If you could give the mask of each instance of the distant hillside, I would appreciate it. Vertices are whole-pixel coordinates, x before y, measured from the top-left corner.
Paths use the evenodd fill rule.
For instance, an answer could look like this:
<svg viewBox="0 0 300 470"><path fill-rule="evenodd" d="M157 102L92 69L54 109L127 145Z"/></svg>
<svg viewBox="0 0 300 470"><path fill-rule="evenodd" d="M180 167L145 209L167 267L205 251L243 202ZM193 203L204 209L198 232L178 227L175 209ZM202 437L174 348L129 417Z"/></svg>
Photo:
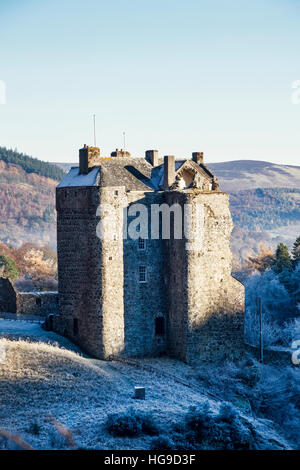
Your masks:
<svg viewBox="0 0 300 470"><path fill-rule="evenodd" d="M235 191L250 190L257 188L300 188L300 166L281 165L268 162L252 160L237 160L228 162L212 163L206 162L207 166L216 174L220 181L222 190L231 192ZM72 166L77 166L79 163L52 163L67 173Z"/></svg>
<svg viewBox="0 0 300 470"><path fill-rule="evenodd" d="M0 147L0 160L8 164L14 164L20 166L25 172L29 174L33 173L49 178L59 181L64 177L65 171L57 166L50 163L44 162L37 159L16 151L11 150L4 147Z"/></svg>
<svg viewBox="0 0 300 470"><path fill-rule="evenodd" d="M235 161L216 163L207 163L208 167L217 175L221 183L221 188L225 191L238 191L259 188L273 188L277 187L282 188L300 188L300 166L280 165L268 162L252 160L239 160Z"/></svg>
<svg viewBox="0 0 300 470"><path fill-rule="evenodd" d="M252 161L247 160L207 164L219 177L222 189L229 192L231 212L235 226L232 238L232 246L237 260L241 260L258 251L261 242L274 248L281 240L290 245L300 233L300 167L277 165L268 162ZM42 243L55 247L56 237L55 188L57 180L61 179L71 166L76 166L76 163L59 163L51 164L42 162L12 151L0 152L0 240L18 247L24 242ZM49 174L56 175L51 178L45 176ZM10 157L11 161L7 162Z"/></svg>
<svg viewBox="0 0 300 470"><path fill-rule="evenodd" d="M249 230L272 230L276 228L296 223L300 223L300 189L276 188L256 188L256 189L234 192L230 192L230 203L232 216L235 224L241 228Z"/></svg>
<svg viewBox="0 0 300 470"><path fill-rule="evenodd" d="M67 163L53 162L52 165L54 165L61 169L62 170L67 173L71 168L71 167L78 166L78 163Z"/></svg>
<svg viewBox="0 0 300 470"><path fill-rule="evenodd" d="M49 245L52 247L56 247L56 222L55 199L55 188L58 181L41 175L34 172L27 172L22 166L4 161L0 159L0 240L5 243L17 247L21 246L25 242L31 242L37 244Z"/></svg>

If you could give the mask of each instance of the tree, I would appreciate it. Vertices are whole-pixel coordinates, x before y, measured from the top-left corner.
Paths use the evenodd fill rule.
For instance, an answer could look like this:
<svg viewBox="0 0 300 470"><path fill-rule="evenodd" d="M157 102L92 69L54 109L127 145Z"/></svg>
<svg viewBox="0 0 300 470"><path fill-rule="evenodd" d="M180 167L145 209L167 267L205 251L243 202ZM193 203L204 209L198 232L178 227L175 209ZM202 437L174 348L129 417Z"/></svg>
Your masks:
<svg viewBox="0 0 300 470"><path fill-rule="evenodd" d="M276 274L278 274L285 270L291 270L292 268L292 259L287 246L285 244L281 243L277 246L275 257L275 259L272 268Z"/></svg>
<svg viewBox="0 0 300 470"><path fill-rule="evenodd" d="M274 254L270 248L266 248L261 242L260 246L260 250L257 256L253 257L249 256L247 263L248 267L252 269L258 270L261 273L272 267L272 266L274 262L275 258Z"/></svg>
<svg viewBox="0 0 300 470"><path fill-rule="evenodd" d="M300 235L296 240L293 245L292 251L293 261L294 266L296 266L300 261Z"/></svg>
<svg viewBox="0 0 300 470"><path fill-rule="evenodd" d="M36 280L39 279L45 279L54 277L57 268L56 264L56 260L52 258L46 258L42 249L31 248L25 253L24 257L24 261L26 264L26 273L30 275L32 279Z"/></svg>
<svg viewBox="0 0 300 470"><path fill-rule="evenodd" d="M8 278L12 280L14 280L18 278L18 270L15 261L10 258L6 255L0 255L0 273L2 277Z"/></svg>

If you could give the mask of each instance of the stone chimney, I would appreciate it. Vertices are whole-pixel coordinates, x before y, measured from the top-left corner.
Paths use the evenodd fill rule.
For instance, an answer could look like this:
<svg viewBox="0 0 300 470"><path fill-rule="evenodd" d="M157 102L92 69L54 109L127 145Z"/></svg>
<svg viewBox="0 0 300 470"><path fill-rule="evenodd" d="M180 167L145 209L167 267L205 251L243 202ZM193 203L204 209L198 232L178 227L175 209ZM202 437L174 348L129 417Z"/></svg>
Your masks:
<svg viewBox="0 0 300 470"><path fill-rule="evenodd" d="M145 158L153 167L158 166L158 150L147 150L145 153Z"/></svg>
<svg viewBox="0 0 300 470"><path fill-rule="evenodd" d="M175 182L175 157L170 155L166 155L168 156L164 156L164 190L169 190L170 186Z"/></svg>
<svg viewBox="0 0 300 470"><path fill-rule="evenodd" d="M131 156L131 154L129 152L122 149L116 149L115 151L111 152L111 157L120 158L124 157L126 158L130 158Z"/></svg>
<svg viewBox="0 0 300 470"><path fill-rule="evenodd" d="M79 150L79 174L88 174L91 168L95 166L100 166L100 148L96 147L90 147L85 144L84 147Z"/></svg>
<svg viewBox="0 0 300 470"><path fill-rule="evenodd" d="M204 161L203 152L193 152L192 155L192 160L200 165Z"/></svg>

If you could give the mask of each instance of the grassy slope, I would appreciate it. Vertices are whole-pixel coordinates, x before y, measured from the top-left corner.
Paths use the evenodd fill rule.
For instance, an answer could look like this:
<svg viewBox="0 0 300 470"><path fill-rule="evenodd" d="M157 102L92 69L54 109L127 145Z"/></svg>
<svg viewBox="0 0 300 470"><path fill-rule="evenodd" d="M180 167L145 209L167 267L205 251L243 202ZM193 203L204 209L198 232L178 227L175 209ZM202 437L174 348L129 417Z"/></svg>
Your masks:
<svg viewBox="0 0 300 470"><path fill-rule="evenodd" d="M4 339L6 350L6 363L0 366L0 427L20 435L35 448L62 448L66 443L53 431L53 427L47 420L49 413L62 423L72 430L77 445L84 448L115 449L148 449L151 437L129 438L113 438L106 431L104 425L107 413L124 410L132 406L136 409L149 410L164 434L168 434L173 423L181 420L184 412L192 405L203 402L205 391L201 392L195 372L191 367L170 359L148 359L140 362L159 368L159 374L117 362L105 362L83 357L76 353L53 344L46 344L47 335L44 331L40 336L37 325L32 325L32 343L22 339L14 340ZM278 436L270 424L250 418L255 425L260 438L260 447L265 448L269 446L276 448L286 447L285 440ZM132 398L134 385L145 385L147 396L145 401L137 401ZM171 378L170 373L191 383L188 387ZM35 422L39 427L39 433L35 435L29 428ZM0 320L0 331L5 331L5 321ZM51 332L49 338L53 342L56 336L60 342L60 337ZM29 325L22 335L31 336ZM11 326L9 334L19 331ZM212 406L217 407L218 403L212 399ZM44 342L35 342L39 339Z"/></svg>

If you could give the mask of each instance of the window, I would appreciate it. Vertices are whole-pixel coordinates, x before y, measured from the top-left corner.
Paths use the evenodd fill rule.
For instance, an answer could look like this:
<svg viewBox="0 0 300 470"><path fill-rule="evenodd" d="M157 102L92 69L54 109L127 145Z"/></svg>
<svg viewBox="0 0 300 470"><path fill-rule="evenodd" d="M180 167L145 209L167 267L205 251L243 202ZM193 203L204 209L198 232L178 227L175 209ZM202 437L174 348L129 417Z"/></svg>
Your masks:
<svg viewBox="0 0 300 470"><path fill-rule="evenodd" d="M76 335L78 334L78 320L79 319L75 318L73 320L73 334Z"/></svg>
<svg viewBox="0 0 300 470"><path fill-rule="evenodd" d="M155 320L155 335L158 336L163 336L165 333L165 322L164 317L157 317Z"/></svg>
<svg viewBox="0 0 300 470"><path fill-rule="evenodd" d="M141 250L145 250L146 248L146 243L145 239L139 238L138 241L138 249Z"/></svg>
<svg viewBox="0 0 300 470"><path fill-rule="evenodd" d="M142 283L146 283L147 281L147 275L146 266L139 266L139 282Z"/></svg>
<svg viewBox="0 0 300 470"><path fill-rule="evenodd" d="M36 305L39 307L41 307L41 298L37 297L36 300Z"/></svg>

